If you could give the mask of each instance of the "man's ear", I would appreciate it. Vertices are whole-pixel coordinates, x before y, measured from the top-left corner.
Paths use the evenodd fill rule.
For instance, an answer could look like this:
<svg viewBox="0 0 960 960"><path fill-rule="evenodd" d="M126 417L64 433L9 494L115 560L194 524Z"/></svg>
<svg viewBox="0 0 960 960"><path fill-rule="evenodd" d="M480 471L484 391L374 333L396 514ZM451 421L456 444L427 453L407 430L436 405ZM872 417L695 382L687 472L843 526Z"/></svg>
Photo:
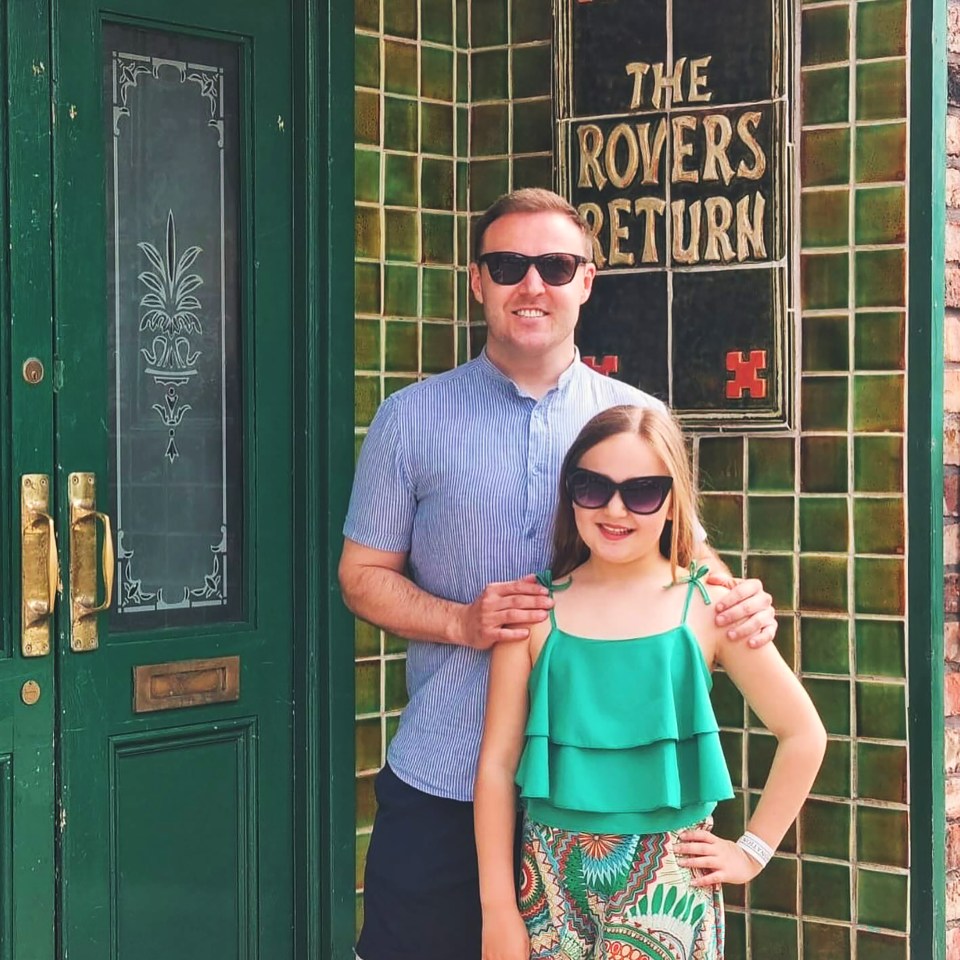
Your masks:
<svg viewBox="0 0 960 960"><path fill-rule="evenodd" d="M480 268L476 262L470 262L469 268L470 287L477 302L481 304L483 303L482 287L481 283Z"/></svg>
<svg viewBox="0 0 960 960"><path fill-rule="evenodd" d="M592 292L593 282L597 273L596 265L592 261L583 265L583 294L581 298L581 304L585 303L589 298Z"/></svg>

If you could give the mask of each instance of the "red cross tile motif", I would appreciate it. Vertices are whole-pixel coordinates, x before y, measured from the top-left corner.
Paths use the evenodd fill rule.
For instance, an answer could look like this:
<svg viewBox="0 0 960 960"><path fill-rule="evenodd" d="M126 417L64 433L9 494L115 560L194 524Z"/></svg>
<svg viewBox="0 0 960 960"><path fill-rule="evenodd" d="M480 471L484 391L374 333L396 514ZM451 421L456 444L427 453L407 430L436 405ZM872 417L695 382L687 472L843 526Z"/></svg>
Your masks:
<svg viewBox="0 0 960 960"><path fill-rule="evenodd" d="M599 359L595 356L583 356L581 361L593 370L604 375L608 375L619 372L619 357L616 355L605 355Z"/></svg>
<svg viewBox="0 0 960 960"><path fill-rule="evenodd" d="M735 376L726 382L726 398L731 399L741 399L745 392L752 398L765 398L767 391L767 378L759 373L767 367L767 350L751 350L748 355L737 350L726 353L726 369Z"/></svg>

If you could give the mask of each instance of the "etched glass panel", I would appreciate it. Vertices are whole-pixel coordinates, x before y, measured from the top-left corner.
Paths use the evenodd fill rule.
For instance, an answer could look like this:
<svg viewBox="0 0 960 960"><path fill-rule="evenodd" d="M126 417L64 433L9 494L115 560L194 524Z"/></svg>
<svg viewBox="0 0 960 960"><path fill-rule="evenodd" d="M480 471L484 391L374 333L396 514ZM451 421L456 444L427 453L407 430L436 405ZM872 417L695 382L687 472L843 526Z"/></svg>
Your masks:
<svg viewBox="0 0 960 960"><path fill-rule="evenodd" d="M104 85L106 117L109 348L111 381L111 497L117 532L117 589L110 629L125 631L161 626L185 626L242 618L243 489L240 301L239 294L239 47L226 42L109 24L104 27Z"/></svg>

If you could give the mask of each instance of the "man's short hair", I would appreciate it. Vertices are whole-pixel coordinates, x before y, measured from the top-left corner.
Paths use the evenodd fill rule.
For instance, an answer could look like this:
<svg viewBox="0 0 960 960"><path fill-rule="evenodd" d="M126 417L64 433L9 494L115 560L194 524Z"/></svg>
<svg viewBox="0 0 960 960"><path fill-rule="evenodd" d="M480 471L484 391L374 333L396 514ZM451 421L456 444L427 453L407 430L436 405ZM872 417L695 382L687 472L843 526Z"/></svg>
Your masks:
<svg viewBox="0 0 960 960"><path fill-rule="evenodd" d="M558 213L567 217L583 233L585 251L589 260L593 260L593 247L590 228L578 212L566 199L552 191L542 188L530 187L515 190L500 197L476 220L474 227L474 262L482 252L483 238L490 225L499 218L513 213Z"/></svg>

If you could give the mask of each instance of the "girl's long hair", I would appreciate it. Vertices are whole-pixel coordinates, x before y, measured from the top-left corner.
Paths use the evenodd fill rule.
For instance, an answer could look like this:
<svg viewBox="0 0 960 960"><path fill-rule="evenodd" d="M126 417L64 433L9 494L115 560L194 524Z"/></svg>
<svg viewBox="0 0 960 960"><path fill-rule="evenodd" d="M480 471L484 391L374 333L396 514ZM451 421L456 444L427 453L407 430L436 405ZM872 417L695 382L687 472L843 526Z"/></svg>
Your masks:
<svg viewBox="0 0 960 960"><path fill-rule="evenodd" d="M565 576L588 559L590 552L577 531L572 501L566 489L566 477L575 469L586 452L610 437L625 433L635 435L644 440L663 462L673 480L671 494L673 519L667 521L660 542L660 549L663 556L671 561L674 580L677 567L686 568L693 558L694 534L696 519L696 497L688 455L679 425L669 412L657 408L620 405L608 409L594 416L582 429L565 456L560 473L559 503L554 526L552 574L554 578Z"/></svg>

